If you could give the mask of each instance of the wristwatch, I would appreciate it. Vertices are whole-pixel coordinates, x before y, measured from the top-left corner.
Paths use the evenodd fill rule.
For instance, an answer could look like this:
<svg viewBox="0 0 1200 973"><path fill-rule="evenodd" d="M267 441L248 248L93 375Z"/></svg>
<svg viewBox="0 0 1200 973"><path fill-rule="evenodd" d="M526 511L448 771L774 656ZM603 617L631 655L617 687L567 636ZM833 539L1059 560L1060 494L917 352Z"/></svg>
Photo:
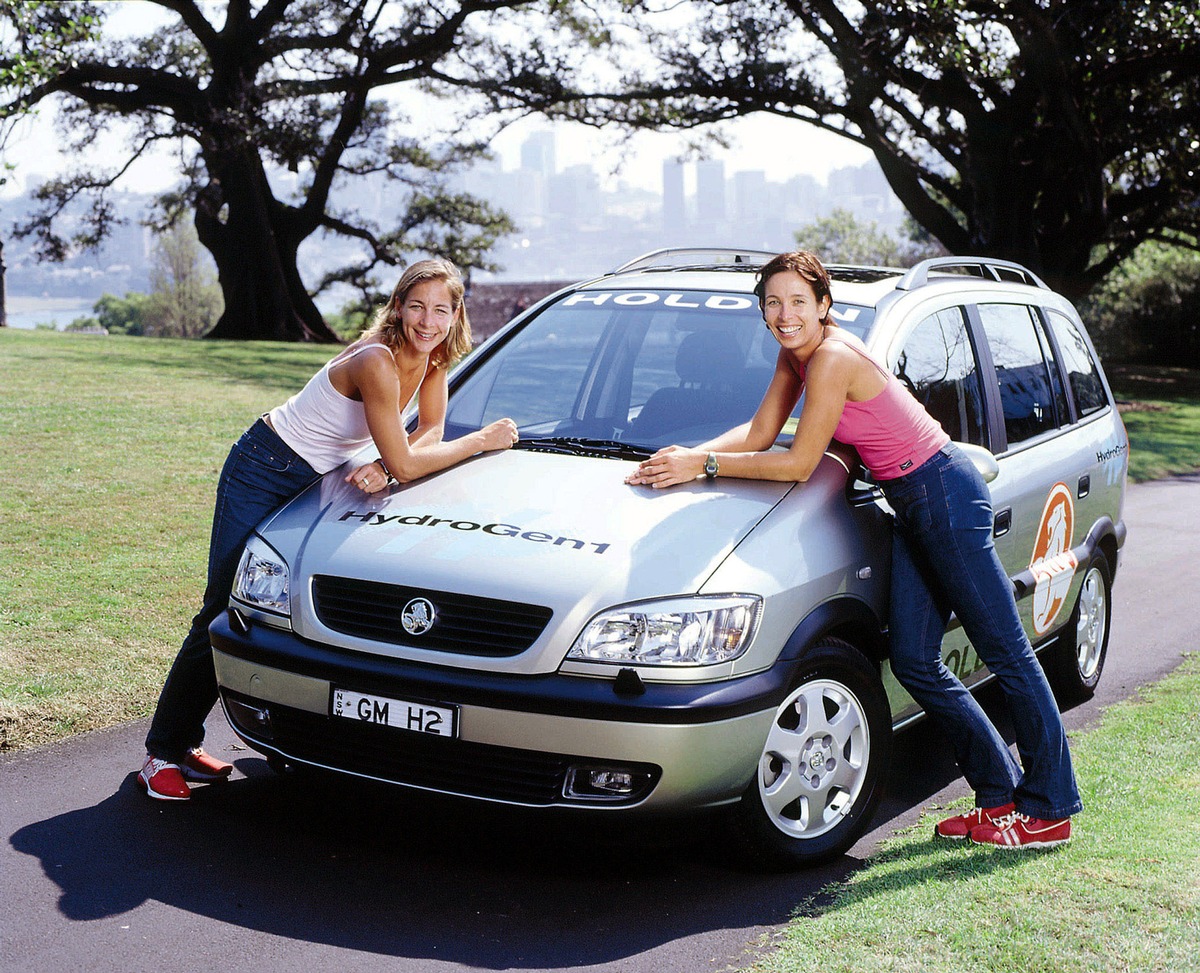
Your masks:
<svg viewBox="0 0 1200 973"><path fill-rule="evenodd" d="M710 480L715 478L719 470L719 466L715 452L708 452L704 466L704 473L706 478Z"/></svg>

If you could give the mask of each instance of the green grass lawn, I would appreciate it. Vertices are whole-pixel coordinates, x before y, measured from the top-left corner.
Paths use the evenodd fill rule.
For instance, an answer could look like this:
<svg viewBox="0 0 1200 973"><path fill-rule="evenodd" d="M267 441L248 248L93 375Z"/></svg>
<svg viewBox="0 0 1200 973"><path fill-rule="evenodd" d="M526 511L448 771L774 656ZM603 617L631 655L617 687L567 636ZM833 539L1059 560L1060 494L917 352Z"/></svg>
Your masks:
<svg viewBox="0 0 1200 973"><path fill-rule="evenodd" d="M201 594L216 479L229 447L256 416L297 390L332 352L328 347L136 339L0 329L0 567L0 750L24 748L148 715Z"/></svg>
<svg viewBox="0 0 1200 973"><path fill-rule="evenodd" d="M1118 399L1131 443L1129 478L1135 483L1196 471L1200 467L1200 372L1176 368L1144 368L1133 366L1115 366L1108 369L1109 378Z"/></svg>
<svg viewBox="0 0 1200 973"><path fill-rule="evenodd" d="M1085 808L1072 843L1054 850L1014 852L932 840L932 827L944 811L929 812L918 825L893 837L844 883L826 890L813 901L800 904L783 937L750 968L757 973L1069 973L1088 971L1192 973L1200 968L1200 821L1195 810L1200 797L1200 722L1194 717L1200 692L1200 656L1191 655L1173 675L1106 711L1099 727L1073 737L1072 754Z"/></svg>

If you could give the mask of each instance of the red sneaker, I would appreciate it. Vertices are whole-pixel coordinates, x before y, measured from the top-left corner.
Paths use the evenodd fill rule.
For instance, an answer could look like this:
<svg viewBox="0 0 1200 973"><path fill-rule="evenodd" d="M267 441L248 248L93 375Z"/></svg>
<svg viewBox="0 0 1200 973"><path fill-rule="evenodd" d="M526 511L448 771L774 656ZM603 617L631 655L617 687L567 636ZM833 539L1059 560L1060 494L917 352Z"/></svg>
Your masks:
<svg viewBox="0 0 1200 973"><path fill-rule="evenodd" d="M990 808L976 807L967 813L947 818L936 825L934 831L935 837L957 840L961 840L970 837L974 829L982 825L994 825L1001 819L1015 811L1015 804L1011 803Z"/></svg>
<svg viewBox="0 0 1200 973"><path fill-rule="evenodd" d="M219 760L208 754L200 748L194 748L187 753L180 766L180 770L184 779L195 782L213 782L225 780L229 777L233 769L233 765Z"/></svg>
<svg viewBox="0 0 1200 973"><path fill-rule="evenodd" d="M982 825L972 831L971 838L974 842L1012 850L1021 850L1031 848L1050 848L1066 843L1071 837L1071 818L1051 820L1034 818L1015 812L991 825Z"/></svg>
<svg viewBox="0 0 1200 973"><path fill-rule="evenodd" d="M147 755L143 766L137 777L137 784L152 798L160 800L189 800L190 790L178 765Z"/></svg>

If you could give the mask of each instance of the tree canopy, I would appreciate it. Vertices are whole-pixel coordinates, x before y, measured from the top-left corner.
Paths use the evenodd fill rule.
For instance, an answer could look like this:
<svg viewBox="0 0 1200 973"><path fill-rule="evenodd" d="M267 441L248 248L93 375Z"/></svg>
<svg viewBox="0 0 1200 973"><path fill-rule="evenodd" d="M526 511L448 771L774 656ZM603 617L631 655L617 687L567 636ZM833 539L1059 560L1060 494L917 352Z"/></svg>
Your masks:
<svg viewBox="0 0 1200 973"><path fill-rule="evenodd" d="M337 341L312 300L316 293L340 280L376 294L376 268L402 266L413 252L444 254L466 268L489 266L485 255L496 237L512 229L508 219L482 202L448 188L447 174L487 152L483 140L451 136L435 143L400 114L383 94L418 88L483 45L482 32L503 33L523 44L553 27L552 19L565 16L563 3L535 5L526 0L465 0L433 5L411 0L232 0L220 4L178 0L148 0L164 22L133 36L116 36L102 26L98 36L48 32L42 28L66 7L103 25L116 4L2 3L0 16L20 6L24 27L55 43L43 50L47 73L4 86L0 118L53 98L59 105L59 131L79 165L37 190L43 208L18 231L34 235L43 256L54 258L100 241L112 225L113 212L105 197L136 158L165 145L179 155L180 189L160 197L156 226L165 229L183 212L190 212L200 241L214 255L225 309L211 336ZM297 267L300 244L320 232L353 241L362 256L308 286ZM404 188L405 202L397 216L338 209L337 190L346 180L374 177ZM128 159L115 171L99 171L88 163L97 138L122 120L128 123ZM70 213L84 196L90 201L86 219ZM503 61L485 65L498 78L507 68ZM15 63L11 52L4 53L0 68Z"/></svg>
<svg viewBox="0 0 1200 973"><path fill-rule="evenodd" d="M522 106L595 125L692 130L758 111L840 133L873 151L891 187L913 218L950 251L1018 259L1070 294L1081 295L1146 239L1200 248L1200 142L1194 118L1200 99L1200 17L1194 5L1147 0L885 0L875 3L834 0L627 0L602 14L614 35L627 39L614 70L576 70L565 78L531 74L494 80L488 92L495 107ZM780 125L777 151L799 155L806 151L803 127Z"/></svg>

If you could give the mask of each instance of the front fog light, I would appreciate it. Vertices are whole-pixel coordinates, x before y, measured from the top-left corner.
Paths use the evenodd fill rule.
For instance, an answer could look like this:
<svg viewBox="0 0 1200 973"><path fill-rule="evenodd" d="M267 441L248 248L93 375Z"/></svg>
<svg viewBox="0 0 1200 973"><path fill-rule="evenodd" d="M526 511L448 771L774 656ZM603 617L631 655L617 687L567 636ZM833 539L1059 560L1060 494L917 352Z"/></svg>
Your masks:
<svg viewBox="0 0 1200 973"><path fill-rule="evenodd" d="M263 739L273 739L270 712L264 705L257 705L234 698L226 698L226 712L231 722L237 727L250 734Z"/></svg>
<svg viewBox="0 0 1200 973"><path fill-rule="evenodd" d="M623 606L601 613L588 624L572 646L566 658L607 663L674 666L710 665L727 662L740 656L749 645L761 611L761 599L756 596L732 594L681 598Z"/></svg>
<svg viewBox="0 0 1200 973"><path fill-rule="evenodd" d="M643 794L654 779L654 773L649 770L626 767L572 766L567 773L564 795L569 799L599 801L618 801L635 799Z"/></svg>
<svg viewBox="0 0 1200 973"><path fill-rule="evenodd" d="M250 606L283 615L290 615L289 574L287 566L281 557L260 539L252 536L248 541L235 575L233 595L236 599Z"/></svg>

